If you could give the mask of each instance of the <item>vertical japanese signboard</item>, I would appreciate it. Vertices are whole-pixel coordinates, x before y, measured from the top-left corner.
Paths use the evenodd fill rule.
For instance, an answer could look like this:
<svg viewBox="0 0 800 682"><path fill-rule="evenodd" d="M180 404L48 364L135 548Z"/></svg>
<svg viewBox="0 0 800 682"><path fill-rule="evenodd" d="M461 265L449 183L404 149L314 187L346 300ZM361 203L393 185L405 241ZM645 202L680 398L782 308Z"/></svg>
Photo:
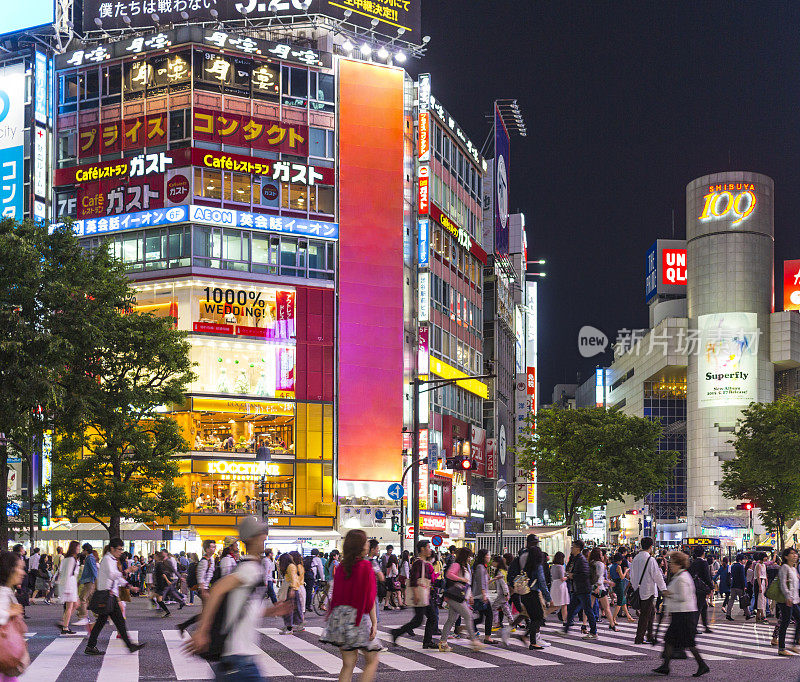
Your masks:
<svg viewBox="0 0 800 682"><path fill-rule="evenodd" d="M509 252L509 179L510 157L510 139L498 107L495 105L495 156L493 173L494 179L493 185L494 197L494 251L496 255L507 256Z"/></svg>
<svg viewBox="0 0 800 682"><path fill-rule="evenodd" d="M25 78L25 68L23 62L0 68L0 211L3 217L10 217L19 220L23 219L23 181Z"/></svg>

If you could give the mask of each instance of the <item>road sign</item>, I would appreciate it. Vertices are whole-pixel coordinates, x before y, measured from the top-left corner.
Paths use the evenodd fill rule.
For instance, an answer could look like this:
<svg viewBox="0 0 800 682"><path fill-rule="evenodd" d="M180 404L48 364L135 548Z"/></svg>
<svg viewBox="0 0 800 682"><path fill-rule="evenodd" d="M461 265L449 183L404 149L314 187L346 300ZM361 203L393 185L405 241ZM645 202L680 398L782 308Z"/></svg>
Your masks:
<svg viewBox="0 0 800 682"><path fill-rule="evenodd" d="M443 543L443 539L441 535L433 535L431 538L431 544L435 547L440 547Z"/></svg>
<svg viewBox="0 0 800 682"><path fill-rule="evenodd" d="M389 486L388 491L388 497L393 500L397 501L402 499L404 495L404 490L403 486L399 483L394 483Z"/></svg>
<svg viewBox="0 0 800 682"><path fill-rule="evenodd" d="M429 443L428 450L428 467L430 471L434 471L437 469L438 459L438 443Z"/></svg>
<svg viewBox="0 0 800 682"><path fill-rule="evenodd" d="M383 519L385 515L383 511L379 509L376 509L374 513L374 518L379 521Z"/></svg>

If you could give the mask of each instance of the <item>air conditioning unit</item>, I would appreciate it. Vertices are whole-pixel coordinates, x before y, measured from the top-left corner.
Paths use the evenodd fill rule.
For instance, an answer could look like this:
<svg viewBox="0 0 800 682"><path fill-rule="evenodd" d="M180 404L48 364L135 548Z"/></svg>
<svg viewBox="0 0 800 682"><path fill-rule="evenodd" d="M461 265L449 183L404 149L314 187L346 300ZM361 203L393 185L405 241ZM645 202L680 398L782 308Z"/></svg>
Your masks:
<svg viewBox="0 0 800 682"><path fill-rule="evenodd" d="M486 533L493 533L494 531L494 525L492 522L488 522L483 524L483 532Z"/></svg>

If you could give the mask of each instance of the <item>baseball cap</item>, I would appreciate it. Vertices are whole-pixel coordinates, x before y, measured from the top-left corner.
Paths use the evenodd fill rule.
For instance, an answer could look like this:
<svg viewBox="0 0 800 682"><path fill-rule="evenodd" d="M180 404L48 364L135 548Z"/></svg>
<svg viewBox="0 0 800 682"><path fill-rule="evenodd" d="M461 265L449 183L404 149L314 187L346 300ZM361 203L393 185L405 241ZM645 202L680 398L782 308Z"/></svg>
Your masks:
<svg viewBox="0 0 800 682"><path fill-rule="evenodd" d="M246 541L256 536L263 534L267 535L268 529L268 524L254 516L246 516L240 523L238 527L239 531L239 537L242 541ZM228 538L226 538L226 547Z"/></svg>

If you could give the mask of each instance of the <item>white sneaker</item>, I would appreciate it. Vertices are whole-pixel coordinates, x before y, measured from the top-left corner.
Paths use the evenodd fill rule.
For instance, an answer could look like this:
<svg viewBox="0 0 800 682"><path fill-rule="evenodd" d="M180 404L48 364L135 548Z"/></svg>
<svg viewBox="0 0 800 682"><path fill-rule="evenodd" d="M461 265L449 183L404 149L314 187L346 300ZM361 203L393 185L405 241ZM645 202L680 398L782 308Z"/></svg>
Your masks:
<svg viewBox="0 0 800 682"><path fill-rule="evenodd" d="M508 646L510 634L510 628L505 627L501 629L500 636L502 641L504 645Z"/></svg>
<svg viewBox="0 0 800 682"><path fill-rule="evenodd" d="M79 626L87 625L90 623L89 622L88 618L83 618L78 620L73 623L74 625Z"/></svg>
<svg viewBox="0 0 800 682"><path fill-rule="evenodd" d="M548 642L547 641L540 637L536 639L536 643L540 646L544 647L548 647L552 644Z"/></svg>

